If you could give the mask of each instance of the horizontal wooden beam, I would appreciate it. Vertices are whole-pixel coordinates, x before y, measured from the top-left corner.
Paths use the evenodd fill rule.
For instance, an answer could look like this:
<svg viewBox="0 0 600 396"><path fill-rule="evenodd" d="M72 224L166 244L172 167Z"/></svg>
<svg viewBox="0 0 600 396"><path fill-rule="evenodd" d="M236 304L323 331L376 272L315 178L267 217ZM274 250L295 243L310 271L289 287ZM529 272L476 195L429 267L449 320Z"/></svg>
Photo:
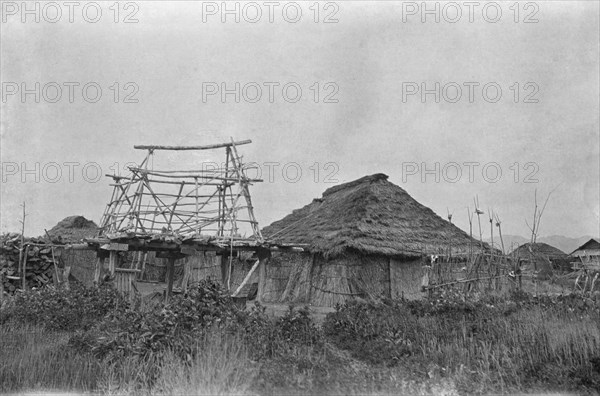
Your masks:
<svg viewBox="0 0 600 396"><path fill-rule="evenodd" d="M124 237L113 240L103 237L97 238L88 238L83 240L90 245L99 247L104 244L111 243L127 244L129 251L175 251L180 252L180 249L185 246L200 251L229 251L230 249L237 250L257 250L260 246L251 241L234 239L231 247L231 238L226 238L219 240L214 239L209 241L202 239L193 239L184 243L150 240L137 239ZM227 246L220 246L222 244Z"/></svg>
<svg viewBox="0 0 600 396"><path fill-rule="evenodd" d="M174 146L152 145L135 145L134 149L153 150L174 150L178 151L187 150L202 150L215 149L241 145L252 143L251 139L233 142L208 145L200 146Z"/></svg>
<svg viewBox="0 0 600 396"><path fill-rule="evenodd" d="M139 273L142 271L138 269L120 268L115 268L115 272L124 273Z"/></svg>
<svg viewBox="0 0 600 396"><path fill-rule="evenodd" d="M282 247L274 246L269 249L272 251L286 251L301 252L308 251L304 249L306 248L293 246Z"/></svg>
<svg viewBox="0 0 600 396"><path fill-rule="evenodd" d="M239 180L238 178L207 175L181 174L183 175L169 174L163 174L163 172L159 171L148 170L141 168L130 167L131 170L134 171L149 175L168 178L176 178L201 179L214 180L229 181L233 181L237 182ZM254 179L244 178L243 181L254 182L263 182L263 179Z"/></svg>
<svg viewBox="0 0 600 396"><path fill-rule="evenodd" d="M235 169L231 168L209 168L205 169L201 169L193 170L188 169L184 170L160 170L161 173L203 173L214 174L233 173ZM259 169L258 166L248 164L244 164L243 167L244 170L249 169Z"/></svg>
<svg viewBox="0 0 600 396"><path fill-rule="evenodd" d="M193 182L181 182L161 180L151 179L147 179L147 181L154 183L168 184L173 185L181 185L181 184L194 186L197 185ZM224 186L228 187L237 184L237 179L236 182L226 182L222 183L212 182L203 183L200 187L207 186ZM112 184L112 183L108 185L111 186L120 186L117 184ZM140 180L136 180L133 184ZM123 184L120 185L124 186Z"/></svg>

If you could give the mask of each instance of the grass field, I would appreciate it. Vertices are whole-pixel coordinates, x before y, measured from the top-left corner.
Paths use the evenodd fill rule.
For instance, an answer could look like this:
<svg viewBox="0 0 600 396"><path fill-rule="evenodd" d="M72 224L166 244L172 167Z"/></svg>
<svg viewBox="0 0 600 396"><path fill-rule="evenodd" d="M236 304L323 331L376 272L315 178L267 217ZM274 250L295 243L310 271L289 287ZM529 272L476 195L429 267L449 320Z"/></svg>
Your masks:
<svg viewBox="0 0 600 396"><path fill-rule="evenodd" d="M65 392L117 395L126 394L216 395L337 394L413 394L426 395L546 393L598 394L600 387L600 301L596 298L577 296L537 298L522 293L506 298L463 299L458 296L443 295L421 302L350 302L327 314L322 324L315 324L308 310L289 310L280 317L269 316L261 306L241 312L216 284L205 283L187 297L179 297L167 306L130 306L112 291L83 289L35 291L22 294L2 309L0 316L0 393Z"/></svg>

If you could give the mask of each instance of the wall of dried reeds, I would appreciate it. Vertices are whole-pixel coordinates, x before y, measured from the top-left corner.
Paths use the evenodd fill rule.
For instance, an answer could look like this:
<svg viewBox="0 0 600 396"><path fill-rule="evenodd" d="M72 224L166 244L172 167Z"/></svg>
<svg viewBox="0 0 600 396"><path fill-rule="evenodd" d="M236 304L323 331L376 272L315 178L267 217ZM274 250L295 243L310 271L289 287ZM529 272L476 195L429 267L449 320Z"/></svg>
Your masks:
<svg viewBox="0 0 600 396"><path fill-rule="evenodd" d="M277 252L269 259L265 266L265 280L263 293L261 297L263 302L277 303L284 302L305 303L309 303L309 293L310 289L309 284L313 258L312 254L304 253Z"/></svg>
<svg viewBox="0 0 600 396"><path fill-rule="evenodd" d="M60 258L63 266L71 266L71 274L79 281L88 286L93 284L96 259L96 252L92 250L70 250L59 248L55 250L55 255Z"/></svg>
<svg viewBox="0 0 600 396"><path fill-rule="evenodd" d="M207 251L205 252L200 252L196 255L188 257L182 261L187 260L190 267L190 283L197 282L203 279L210 278L221 283L225 280L224 286L229 286L230 290L236 290L252 267L256 260L251 253L240 252L230 257L226 255L216 255L215 252ZM257 283L257 272L250 278L249 283ZM226 284L229 277L229 285Z"/></svg>
<svg viewBox="0 0 600 396"><path fill-rule="evenodd" d="M390 297L395 299L398 298L405 298L410 300L421 299L424 295L422 289L422 280L425 273L422 260L420 259L408 261L403 261L391 258L389 261L390 285Z"/></svg>
<svg viewBox="0 0 600 396"><path fill-rule="evenodd" d="M269 303L311 304L315 306L334 306L351 298L362 298L371 299L395 297L419 298L423 295L421 291L421 281L423 274L421 260L406 261L392 260L388 257L376 255L364 255L351 253L331 259L325 259L321 254L278 252L273 254L266 267L266 277L262 301ZM392 275L393 282L389 283Z"/></svg>
<svg viewBox="0 0 600 396"><path fill-rule="evenodd" d="M190 269L189 284L208 278L220 282L229 275L229 256L216 255L214 251L208 251L176 260L174 277L175 285L179 285L184 277L185 265L188 264ZM142 270L137 280L153 282L165 282L168 267L167 259L157 258L155 252L131 252L120 253L119 268L134 269ZM56 249L55 253L62 266L66 265L71 266L71 272L78 280L87 285L93 285L94 272L97 259L95 250L74 250ZM251 257L251 253L240 253L239 255L234 253L231 262L232 267L230 285L232 290L238 287L256 260ZM105 259L103 273L108 270L108 260ZM250 283L257 283L256 274L251 278Z"/></svg>

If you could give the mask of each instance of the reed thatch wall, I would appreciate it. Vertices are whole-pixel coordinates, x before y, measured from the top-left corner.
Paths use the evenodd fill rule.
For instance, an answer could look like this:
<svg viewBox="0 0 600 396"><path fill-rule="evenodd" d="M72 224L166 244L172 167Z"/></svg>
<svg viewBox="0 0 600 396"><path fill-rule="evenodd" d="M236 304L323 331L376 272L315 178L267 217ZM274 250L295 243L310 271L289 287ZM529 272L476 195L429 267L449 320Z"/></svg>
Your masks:
<svg viewBox="0 0 600 396"><path fill-rule="evenodd" d="M422 298L424 295L422 291L422 280L425 273L422 260L418 259L409 261L402 261L391 258L389 263L390 269L390 286L391 298L405 298L411 300Z"/></svg>
<svg viewBox="0 0 600 396"><path fill-rule="evenodd" d="M385 298L396 297L421 298L421 280L423 273L421 260L408 260L392 259L383 255L366 255L355 252L329 259L320 254L279 252L273 254L266 267L265 285L262 300L267 303L280 303L309 304L317 306L334 306L351 298Z"/></svg>
<svg viewBox="0 0 600 396"><path fill-rule="evenodd" d="M221 283L227 287L227 279L229 275L229 264L231 260L231 277L229 283L230 290L235 291L242 282L256 260L250 255L241 253L233 256L230 261L229 256L216 255L214 252L200 252L194 256L190 256L185 259L181 260L183 265L187 261L191 270L189 282L193 283L201 280L210 278ZM250 279L249 283L258 283L257 275L255 272Z"/></svg>
<svg viewBox="0 0 600 396"><path fill-rule="evenodd" d="M59 256L63 266L70 266L71 270L70 273L80 282L88 286L93 284L96 259L96 252L92 250L67 250L60 248L55 249L55 255Z"/></svg>
<svg viewBox="0 0 600 396"><path fill-rule="evenodd" d="M176 286L183 280L186 262L190 269L188 284L210 278L221 283L228 277L229 261L228 256L223 256L208 252L200 252L196 255L176 260L175 264L174 281ZM157 258L155 252L136 252L132 251L120 253L120 259L119 268L132 269L144 269L138 279L142 281L157 282L165 282L167 273L167 259ZM91 250L67 250L58 248L55 252L63 264L71 266L71 272L79 281L92 286L96 261L96 252ZM231 290L235 290L241 283L256 260L252 258L247 254L232 257L232 267L230 285ZM257 277L255 273L250 283L257 283ZM107 271L108 260L104 260L104 271Z"/></svg>

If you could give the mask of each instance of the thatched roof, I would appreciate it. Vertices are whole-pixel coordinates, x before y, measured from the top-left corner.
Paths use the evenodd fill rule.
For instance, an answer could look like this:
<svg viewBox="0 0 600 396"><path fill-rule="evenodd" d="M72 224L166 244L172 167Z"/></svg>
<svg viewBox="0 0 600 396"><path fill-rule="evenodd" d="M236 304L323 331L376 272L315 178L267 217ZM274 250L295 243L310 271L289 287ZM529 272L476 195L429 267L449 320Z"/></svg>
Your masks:
<svg viewBox="0 0 600 396"><path fill-rule="evenodd" d="M51 229L48 232L53 241L58 242L64 242L75 243L80 242L85 238L94 237L98 231L98 226L93 221L89 220L82 216L70 216L62 220Z"/></svg>
<svg viewBox="0 0 600 396"><path fill-rule="evenodd" d="M514 250L511 254L523 258L528 258L531 251L535 256L545 257L551 259L555 259L564 258L568 255L559 249L545 243L525 243Z"/></svg>
<svg viewBox="0 0 600 396"><path fill-rule="evenodd" d="M267 240L277 243L298 243L309 244L309 249L314 252L319 252L329 257L338 255L349 249L369 254L380 254L390 256L419 256L423 254L437 254L451 246L453 253L467 253L471 243L475 251L480 244L459 228L435 214L432 210L417 202L403 189L389 182L385 174L374 174L351 182L332 187L326 190L321 199L314 199L312 203L271 224L263 229L263 234Z"/></svg>
<svg viewBox="0 0 600 396"><path fill-rule="evenodd" d="M578 256L595 255L600 255L600 241L594 238L592 238L569 254L576 257Z"/></svg>

